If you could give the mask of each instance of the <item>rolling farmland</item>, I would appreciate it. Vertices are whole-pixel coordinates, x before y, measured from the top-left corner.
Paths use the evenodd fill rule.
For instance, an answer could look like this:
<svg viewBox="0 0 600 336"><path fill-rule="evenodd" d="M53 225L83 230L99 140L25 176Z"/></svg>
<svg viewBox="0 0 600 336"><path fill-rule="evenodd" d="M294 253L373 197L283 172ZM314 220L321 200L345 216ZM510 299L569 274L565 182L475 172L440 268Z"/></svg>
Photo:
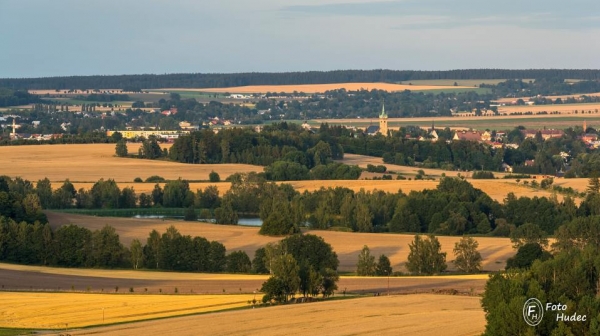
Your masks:
<svg viewBox="0 0 600 336"><path fill-rule="evenodd" d="M234 93L246 94L251 93L264 93L269 92L278 93L282 92L287 93L299 92L310 93L321 93L332 90L341 89L345 89L348 91L367 90L371 90L375 89L389 91L400 91L409 90L414 91L448 89L472 89L472 87L466 87L447 85L411 85L383 83L334 83L330 84L314 84L292 85L258 85L222 88L204 88L200 89L178 88L164 88L157 91L187 91L191 92Z"/></svg>
<svg viewBox="0 0 600 336"><path fill-rule="evenodd" d="M69 332L73 335L86 335L100 333L104 335L120 335L161 334L194 335L200 333L214 335L285 335L313 333L324 335L362 335L366 334L389 335L480 335L485 329L485 316L477 297L422 294L418 295L372 297L265 308L177 318L120 325Z"/></svg>
<svg viewBox="0 0 600 336"><path fill-rule="evenodd" d="M163 220L123 218L95 217L61 213L48 212L48 216L51 226L56 227L64 224L71 223L93 230L100 229L107 224L114 226L124 245L128 246L133 239L145 240L153 229L163 232L171 225L175 225L183 235L202 236L210 240L215 240L225 245L228 251L244 250L251 258L257 249L271 242L276 242L282 238L258 235L259 228L238 226L227 226L203 223L193 223L174 220ZM323 237L326 242L332 245L340 260L339 269L344 272L351 272L355 271L358 255L364 245L368 245L373 255L386 254L390 259L392 265L395 270L403 270L409 251L408 244L414 239L412 234L354 233L330 231L309 231L310 233ZM503 269L507 259L515 253L508 238L476 237L480 245L479 250L483 259L482 263L483 269L491 271ZM448 262L453 259L453 246L461 237L447 237L439 236L443 251L448 253ZM454 265L450 263L449 270L454 269Z"/></svg>
<svg viewBox="0 0 600 336"><path fill-rule="evenodd" d="M137 177L144 179L152 175L159 175L167 179L176 179L180 177L191 180L208 180L208 174L213 170L219 173L222 179L236 172L262 171L264 167L241 164L194 165L156 160L144 160L114 157L115 144L76 144L69 145L11 146L0 147L0 156L2 160L2 174L14 177L18 176L33 181L47 177L52 181L63 181L68 178L73 182L95 182L101 178L111 178L119 182L131 182ZM128 150L133 153L137 152L140 144L129 143Z"/></svg>

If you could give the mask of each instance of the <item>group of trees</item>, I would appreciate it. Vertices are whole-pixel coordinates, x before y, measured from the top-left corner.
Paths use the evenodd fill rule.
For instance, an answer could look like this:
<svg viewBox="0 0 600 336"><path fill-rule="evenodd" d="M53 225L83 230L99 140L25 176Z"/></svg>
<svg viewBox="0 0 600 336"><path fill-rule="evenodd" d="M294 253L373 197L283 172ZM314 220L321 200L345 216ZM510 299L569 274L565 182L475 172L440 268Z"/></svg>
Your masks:
<svg viewBox="0 0 600 336"><path fill-rule="evenodd" d="M419 235L415 235L413 240L409 245L409 250L408 259L405 265L407 270L411 273L417 275L428 275L439 274L445 271L447 267L446 260L446 252L441 252L441 245L438 239L432 235L424 238ZM478 250L479 243L471 237L465 236L456 242L453 250L455 257L454 264L459 272L470 273L476 273L481 271L481 262L482 258ZM371 255L369 247L365 245L358 257L357 268L357 274L361 276L388 276L392 275L392 269L389 258L385 254L381 254L377 262L375 262L375 257Z"/></svg>
<svg viewBox="0 0 600 336"><path fill-rule="evenodd" d="M236 251L227 255L225 246L218 242L182 234L172 225L162 235L155 230L150 233L145 244L134 238L129 247L123 246L114 228L107 225L101 229L93 231L74 225L66 225L54 230L48 224L17 222L11 218L0 216L0 260L16 263L68 267L80 267L152 269L195 272L214 272L249 273L252 268L251 260L244 251Z"/></svg>
<svg viewBox="0 0 600 336"><path fill-rule="evenodd" d="M262 302L286 302L298 292L305 297L309 296L313 297L322 294L324 298L332 295L337 288L338 275L337 270L339 263L337 255L329 244L320 237L308 234L296 234L282 240L278 243L271 243L256 252L254 267L260 271L268 271L272 276L262 285L261 292L265 293Z"/></svg>
<svg viewBox="0 0 600 336"><path fill-rule="evenodd" d="M362 250L358 257L357 268L356 275L363 276L390 276L393 270L389 258L385 254L381 254L377 262L375 262L375 257L371 255L369 247L365 245Z"/></svg>
<svg viewBox="0 0 600 336"><path fill-rule="evenodd" d="M519 249L506 273L496 273L488 280L482 303L487 318L486 334L492 335L507 334L579 335L595 335L600 333L600 284L598 276L600 272L600 217L595 215L576 219L561 226L557 231L552 253L545 250L548 242L535 228L530 228L524 232L526 239L514 240ZM523 319L523 304L529 298L537 298L545 308L547 303L562 304L567 306L565 311L556 311L546 310L540 324L535 327L528 326ZM575 314L586 316L586 320L573 322L560 321L556 318L559 313L569 317Z"/></svg>

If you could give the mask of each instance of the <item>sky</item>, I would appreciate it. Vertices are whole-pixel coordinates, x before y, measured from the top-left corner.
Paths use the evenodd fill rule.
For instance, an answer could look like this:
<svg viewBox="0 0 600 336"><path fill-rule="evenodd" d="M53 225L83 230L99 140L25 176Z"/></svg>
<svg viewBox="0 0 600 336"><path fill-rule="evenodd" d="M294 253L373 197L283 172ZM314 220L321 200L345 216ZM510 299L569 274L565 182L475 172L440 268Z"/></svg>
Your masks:
<svg viewBox="0 0 600 336"><path fill-rule="evenodd" d="M497 68L518 69L541 68L600 68L600 0L427 0L372 1L364 0L47 0L0 0L0 78L45 77L49 76L186 73L276 72L351 69L440 70L472 68Z"/></svg>

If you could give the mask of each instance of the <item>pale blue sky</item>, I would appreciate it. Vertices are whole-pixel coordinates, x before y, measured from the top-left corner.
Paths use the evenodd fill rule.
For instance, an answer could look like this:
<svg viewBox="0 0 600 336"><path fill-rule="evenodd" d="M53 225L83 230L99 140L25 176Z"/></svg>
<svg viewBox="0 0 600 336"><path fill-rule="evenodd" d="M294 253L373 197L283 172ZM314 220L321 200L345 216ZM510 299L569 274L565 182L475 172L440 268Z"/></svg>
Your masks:
<svg viewBox="0 0 600 336"><path fill-rule="evenodd" d="M428 70L469 68L600 68L600 2L596 0L571 0L567 2L554 0L411 0L389 1L339 0L219 0L0 0L0 77L27 77L69 75L195 72L302 71L308 70L369 69Z"/></svg>

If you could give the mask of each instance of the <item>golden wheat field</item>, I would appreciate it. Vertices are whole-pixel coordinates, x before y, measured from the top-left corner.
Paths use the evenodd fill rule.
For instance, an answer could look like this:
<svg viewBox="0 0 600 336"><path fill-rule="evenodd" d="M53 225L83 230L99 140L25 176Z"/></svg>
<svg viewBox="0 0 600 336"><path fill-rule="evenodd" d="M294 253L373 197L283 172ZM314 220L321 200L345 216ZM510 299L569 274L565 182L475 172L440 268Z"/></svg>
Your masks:
<svg viewBox="0 0 600 336"><path fill-rule="evenodd" d="M348 91L367 90L371 90L375 89L388 91L421 90L453 89L462 88L472 88L468 87L445 85L411 85L383 83L333 83L331 84L315 84L293 85L258 85L222 88L204 88L200 89L180 88L169 88L161 89L161 91L191 91L195 92L232 93L262 93L271 92L278 93L282 92L289 93L297 92L312 93L320 93L331 90L344 89Z"/></svg>
<svg viewBox="0 0 600 336"><path fill-rule="evenodd" d="M278 241L282 238L258 235L259 228L239 226L227 226L204 223L193 223L174 220L164 220L125 218L95 217L61 213L48 212L48 216L51 226L56 227L65 224L71 223L94 230L100 229L107 224L113 226L121 237L121 242L128 247L133 239L145 240L153 229L163 232L173 224L183 235L200 236L223 243L228 251L243 250L252 258L257 249L264 246L268 243ZM344 272L354 272L359 254L364 245L368 245L373 255L378 256L383 253L388 256L394 269L400 271L404 270L404 264L407 260L409 250L408 246L415 236L408 234L357 233L314 230L308 232L322 237L326 242L330 244L339 257L340 263L339 269ZM478 237L479 249L483 259L482 264L484 270L493 271L503 269L507 259L515 253L508 238ZM452 263L454 244L462 237L438 237L444 251L448 256L449 270L455 269Z"/></svg>
<svg viewBox="0 0 600 336"><path fill-rule="evenodd" d="M81 327L104 324L125 322L198 313L203 313L248 306L248 301L254 298L252 294L230 295L168 295L112 294L58 293L46 293L0 292L0 327L17 328L56 329Z"/></svg>
<svg viewBox="0 0 600 336"><path fill-rule="evenodd" d="M485 329L485 316L478 297L420 294L414 295L370 297L334 301L330 301L216 313L208 315L179 317L166 320L150 321L81 330L70 331L70 335L88 335L92 334L113 335L134 335L147 334L164 335L168 334L179 335L291 335L309 334L328 335L420 335L427 336L480 335Z"/></svg>
<svg viewBox="0 0 600 336"><path fill-rule="evenodd" d="M182 178L192 180L208 180L209 173L214 170L219 173L222 179L236 172L258 172L263 171L263 167L243 164L218 164L194 165L164 161L120 158L114 156L115 150L115 144L70 144L68 145L9 146L0 147L1 173L12 177L18 176L33 181L47 177L52 181L63 181L67 178L74 182L94 182L102 178L112 178L119 182L133 182L134 178L139 177L143 179L153 175L159 175L167 179L173 179ZM135 154L140 144L129 143L127 149Z"/></svg>

